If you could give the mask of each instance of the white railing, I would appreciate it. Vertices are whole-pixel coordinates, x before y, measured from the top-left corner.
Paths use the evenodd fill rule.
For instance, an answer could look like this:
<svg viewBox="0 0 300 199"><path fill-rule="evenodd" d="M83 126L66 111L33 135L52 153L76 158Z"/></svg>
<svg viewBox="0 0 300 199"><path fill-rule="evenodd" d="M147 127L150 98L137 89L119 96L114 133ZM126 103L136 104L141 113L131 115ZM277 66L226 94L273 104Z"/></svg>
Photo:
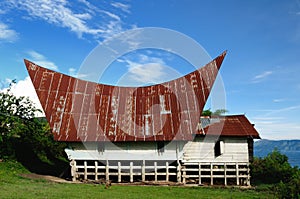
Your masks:
<svg viewBox="0 0 300 199"><path fill-rule="evenodd" d="M182 175L182 181L184 184L189 183L208 184L212 185L216 184L231 185L245 185L250 186L250 170L249 163L245 162L234 162L230 163L210 162L211 163L203 162L182 162L182 169L181 167Z"/></svg>
<svg viewBox="0 0 300 199"><path fill-rule="evenodd" d="M84 180L91 179L95 180L104 179L107 181L117 179L117 182L121 182L125 177L130 178L126 181L132 182L137 181L133 179L136 177L141 181L146 181L148 175L151 178L148 178L156 182L162 179L167 182L170 181L170 176L175 176L175 179L180 179L180 176L177 175L180 174L180 169L179 164L175 166L170 164L168 161L163 162L149 161L146 165L146 161L139 161L133 162L129 162L113 161L105 161L105 164L102 164L97 161L80 161L72 160L70 164L71 166L71 170L72 180L75 181L80 178ZM148 165L152 163L154 165Z"/></svg>
<svg viewBox="0 0 300 199"><path fill-rule="evenodd" d="M218 184L227 185L250 185L250 172L249 163L245 162L235 162L229 163L186 161L172 163L167 161L122 161L107 161L103 162L95 161L86 161L72 160L70 164L71 166L71 173L73 181L80 179L87 180L87 179L98 180L102 179L106 181L124 182L147 181L152 181L156 182L161 181L170 182L168 181L181 182L184 184L203 184L214 185Z"/></svg>

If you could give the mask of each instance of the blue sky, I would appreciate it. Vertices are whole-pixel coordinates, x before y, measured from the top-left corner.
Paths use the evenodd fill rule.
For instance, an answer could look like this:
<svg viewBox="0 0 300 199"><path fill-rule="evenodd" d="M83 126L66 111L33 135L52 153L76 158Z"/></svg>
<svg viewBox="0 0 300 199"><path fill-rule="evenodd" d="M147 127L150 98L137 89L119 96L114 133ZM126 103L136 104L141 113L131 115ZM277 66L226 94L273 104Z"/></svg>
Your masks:
<svg viewBox="0 0 300 199"><path fill-rule="evenodd" d="M34 93L29 84L28 77L23 61L24 58L60 72L76 76L82 63L87 56L97 45L113 35L133 28L158 27L174 30L184 34L201 44L211 57L216 57L225 50L229 50L220 72L224 84L226 96L226 108L230 114L245 114L260 132L262 138L275 139L300 139L300 63L299 59L300 51L300 0L283 1L279 0L249 1L200 1L196 0L176 1L171 0L133 1L59 0L39 0L35 1L25 0L8 0L0 3L0 89L6 88L10 79L16 79L18 83L13 91L18 95L27 95L33 98ZM126 55L116 61L103 77L103 83L117 84L122 74L129 74L136 84L166 81L179 74L185 74L192 71L194 67L183 59L171 53L158 50L153 51L141 50ZM174 74L164 69L174 69Z"/></svg>

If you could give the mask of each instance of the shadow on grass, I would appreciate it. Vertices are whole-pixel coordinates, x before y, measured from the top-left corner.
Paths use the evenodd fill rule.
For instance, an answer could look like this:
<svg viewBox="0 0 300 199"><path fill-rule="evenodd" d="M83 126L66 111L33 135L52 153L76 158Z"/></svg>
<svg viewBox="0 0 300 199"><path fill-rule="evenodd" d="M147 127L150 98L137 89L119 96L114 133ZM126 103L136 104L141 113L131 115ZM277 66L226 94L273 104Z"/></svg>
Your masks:
<svg viewBox="0 0 300 199"><path fill-rule="evenodd" d="M30 172L43 175L50 175L58 177L68 179L66 178L70 178L70 171L69 162L68 162L66 157L62 157L58 158L47 154L45 158L48 161L42 161L40 157L33 151L31 147L25 144L19 144L16 148L16 155L17 161L21 163L24 167L30 171Z"/></svg>

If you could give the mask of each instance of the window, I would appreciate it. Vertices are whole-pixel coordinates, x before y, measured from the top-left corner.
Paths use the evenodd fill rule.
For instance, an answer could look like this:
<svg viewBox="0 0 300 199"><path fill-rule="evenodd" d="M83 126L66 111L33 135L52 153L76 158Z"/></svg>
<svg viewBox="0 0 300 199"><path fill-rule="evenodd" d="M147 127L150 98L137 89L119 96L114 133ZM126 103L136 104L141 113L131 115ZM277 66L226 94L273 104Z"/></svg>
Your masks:
<svg viewBox="0 0 300 199"><path fill-rule="evenodd" d="M224 141L218 140L215 144L215 145L214 149L215 157L217 157L223 154L224 152Z"/></svg>

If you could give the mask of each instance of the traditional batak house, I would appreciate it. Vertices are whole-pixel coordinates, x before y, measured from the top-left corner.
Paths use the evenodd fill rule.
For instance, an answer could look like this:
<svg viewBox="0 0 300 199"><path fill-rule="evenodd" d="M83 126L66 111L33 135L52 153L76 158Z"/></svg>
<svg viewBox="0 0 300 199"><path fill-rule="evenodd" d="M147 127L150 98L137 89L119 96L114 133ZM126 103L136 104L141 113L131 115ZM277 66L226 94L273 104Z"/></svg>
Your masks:
<svg viewBox="0 0 300 199"><path fill-rule="evenodd" d="M244 115L238 115L218 117L200 118L201 114L226 53L225 52L203 67L178 79L156 85L141 87L125 87L106 85L82 80L47 69L25 60L25 64L49 123L55 140L61 142L67 142L70 146L65 150L70 161L73 180L84 179L92 179L97 180L104 179L118 182L153 181L172 181L184 183L250 185L250 174L249 167L253 154L253 139L259 138L259 134Z"/></svg>

